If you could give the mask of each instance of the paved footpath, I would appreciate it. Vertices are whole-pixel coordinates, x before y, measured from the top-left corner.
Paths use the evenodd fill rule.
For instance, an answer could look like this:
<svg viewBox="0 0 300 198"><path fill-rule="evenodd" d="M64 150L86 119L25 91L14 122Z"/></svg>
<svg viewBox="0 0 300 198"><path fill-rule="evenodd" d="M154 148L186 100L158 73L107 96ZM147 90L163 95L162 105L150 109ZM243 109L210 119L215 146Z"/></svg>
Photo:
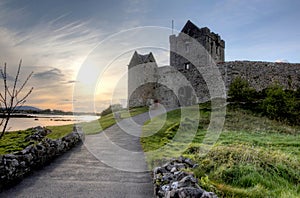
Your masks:
<svg viewBox="0 0 300 198"><path fill-rule="evenodd" d="M134 121L140 125L136 125L128 119L122 120L119 125L114 125L100 134L85 136L84 144L77 146L70 151L56 159L49 165L27 177L18 185L10 189L0 193L0 198L8 197L12 198L17 197L75 197L126 198L147 198L153 197L153 189L151 177L146 165L144 155L140 144L139 135L141 132L141 125L150 118L148 112L134 117Z"/></svg>

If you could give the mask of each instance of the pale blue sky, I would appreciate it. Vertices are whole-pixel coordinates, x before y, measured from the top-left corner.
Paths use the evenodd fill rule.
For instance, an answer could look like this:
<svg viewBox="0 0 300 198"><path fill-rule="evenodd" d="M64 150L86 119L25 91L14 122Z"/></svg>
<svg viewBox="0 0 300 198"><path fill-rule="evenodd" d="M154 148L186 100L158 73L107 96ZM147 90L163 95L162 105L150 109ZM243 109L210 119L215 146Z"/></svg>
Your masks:
<svg viewBox="0 0 300 198"><path fill-rule="evenodd" d="M158 0L126 0L122 1L112 0L105 1L99 0L0 0L0 56L1 66L5 61L14 66L21 57L26 68L32 68L37 74L33 80L36 89L31 98L31 104L43 107L51 103L53 107L69 109L72 92L70 86L76 79L76 72L88 54L98 43L114 33L136 27L145 26L152 26L171 27L171 20L175 21L175 29L180 30L188 19L200 27L206 26L221 36L226 41L225 57L226 61L237 60L256 60L267 61L286 60L293 63L300 62L300 26L298 20L300 16L300 1L294 0L253 0L249 1L243 0L189 0L185 1L173 0L164 1ZM66 97L62 98L51 96L53 88L57 88L63 90L68 89ZM43 87L45 83L49 84L47 92ZM39 76L47 76L47 79L43 78L41 83ZM48 92L46 97L40 97Z"/></svg>

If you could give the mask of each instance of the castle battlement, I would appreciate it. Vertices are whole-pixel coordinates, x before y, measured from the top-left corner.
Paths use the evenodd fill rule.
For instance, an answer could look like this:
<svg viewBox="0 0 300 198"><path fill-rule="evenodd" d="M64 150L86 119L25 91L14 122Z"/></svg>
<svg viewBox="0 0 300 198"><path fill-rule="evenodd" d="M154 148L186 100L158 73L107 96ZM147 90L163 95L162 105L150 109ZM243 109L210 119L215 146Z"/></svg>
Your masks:
<svg viewBox="0 0 300 198"><path fill-rule="evenodd" d="M226 91L228 91L230 85L235 78L239 76L247 80L252 87L259 91L264 89L274 83L279 83L285 88L294 90L300 87L300 64L281 63L277 63L257 61L235 61L225 62L225 41L217 34L210 31L208 27L199 28L190 21L187 21L181 32L177 35L172 35L169 37L170 47L170 66L162 67L158 67L154 57L152 53L142 55L135 52L128 66L128 93L129 107L149 105L153 101L157 100L166 107L187 106L201 102L205 102L211 99L209 90L203 74L198 71L196 66L204 67L208 71L212 69L206 64L213 60L223 80ZM201 46L199 49L199 42ZM215 79L208 79L213 81Z"/></svg>

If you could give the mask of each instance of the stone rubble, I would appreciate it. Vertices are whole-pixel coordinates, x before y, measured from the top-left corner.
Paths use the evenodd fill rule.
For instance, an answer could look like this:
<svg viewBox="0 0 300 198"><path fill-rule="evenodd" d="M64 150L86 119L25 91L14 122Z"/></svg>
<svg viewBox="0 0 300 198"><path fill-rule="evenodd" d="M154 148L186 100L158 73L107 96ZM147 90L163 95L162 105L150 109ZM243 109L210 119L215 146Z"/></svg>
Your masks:
<svg viewBox="0 0 300 198"><path fill-rule="evenodd" d="M160 167L153 168L153 173L154 193L157 198L213 198L217 198L216 194L212 192L208 192L202 189L198 184L198 180L190 173L185 172L181 169L192 168L196 168L198 165L192 162L192 160L188 158L181 157L174 159Z"/></svg>
<svg viewBox="0 0 300 198"><path fill-rule="evenodd" d="M45 128L45 127L38 126L33 128L32 128L35 132L35 133L29 136L24 140L26 141L30 141L32 140L37 141L41 141L44 137L50 133L51 133L51 130Z"/></svg>
<svg viewBox="0 0 300 198"><path fill-rule="evenodd" d="M55 140L50 139L45 137L49 132L49 130L42 127L37 127L33 128L36 132L30 136L30 139L35 140L41 140L37 144L33 144L28 146L24 149L20 151L10 154L0 155L0 191L15 184L19 182L27 175L33 171L44 166L52 161L53 159L69 150L80 142L82 138L82 134L76 130L67 135L62 138ZM40 138L43 136L42 140Z"/></svg>

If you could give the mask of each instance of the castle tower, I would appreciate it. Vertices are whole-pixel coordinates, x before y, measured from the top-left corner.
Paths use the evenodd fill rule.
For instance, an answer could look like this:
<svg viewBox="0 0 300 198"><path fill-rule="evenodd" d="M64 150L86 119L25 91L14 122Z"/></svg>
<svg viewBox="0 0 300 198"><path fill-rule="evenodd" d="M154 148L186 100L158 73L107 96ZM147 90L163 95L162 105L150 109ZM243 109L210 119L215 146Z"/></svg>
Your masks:
<svg viewBox="0 0 300 198"><path fill-rule="evenodd" d="M189 20L187 22L181 31L178 36L172 34L169 39L170 41L170 65L176 67L178 70L187 69L188 65L184 65L188 62L185 58L173 52L181 51L188 56L192 55L196 57L197 56L201 55L202 52L196 52L191 49L189 45L191 43L190 39L192 38L199 42L203 46L213 59L216 63L225 62L225 55L224 51L225 47L225 41L221 39L221 37L213 32L211 32L209 28L205 27L203 28L199 28Z"/></svg>
<svg viewBox="0 0 300 198"><path fill-rule="evenodd" d="M225 42L219 35L212 32L206 27L202 28L198 28L195 24L188 20L184 27L178 35L172 35L169 37L170 47L170 65L174 67L186 77L186 78L191 84L196 93L198 98L198 102L204 102L210 99L209 91L206 85L206 83L202 76L197 69L191 62L192 62L198 66L205 66L209 61L211 57L216 63L224 62L225 56L224 57ZM197 47L199 42L202 47ZM183 94L188 91L183 90Z"/></svg>
<svg viewBox="0 0 300 198"><path fill-rule="evenodd" d="M128 107L132 107L145 106L150 104L156 97L155 91L156 87L157 77L157 71L158 67L155 59L152 53L147 54L143 55L139 54L135 51L132 57L128 66Z"/></svg>

